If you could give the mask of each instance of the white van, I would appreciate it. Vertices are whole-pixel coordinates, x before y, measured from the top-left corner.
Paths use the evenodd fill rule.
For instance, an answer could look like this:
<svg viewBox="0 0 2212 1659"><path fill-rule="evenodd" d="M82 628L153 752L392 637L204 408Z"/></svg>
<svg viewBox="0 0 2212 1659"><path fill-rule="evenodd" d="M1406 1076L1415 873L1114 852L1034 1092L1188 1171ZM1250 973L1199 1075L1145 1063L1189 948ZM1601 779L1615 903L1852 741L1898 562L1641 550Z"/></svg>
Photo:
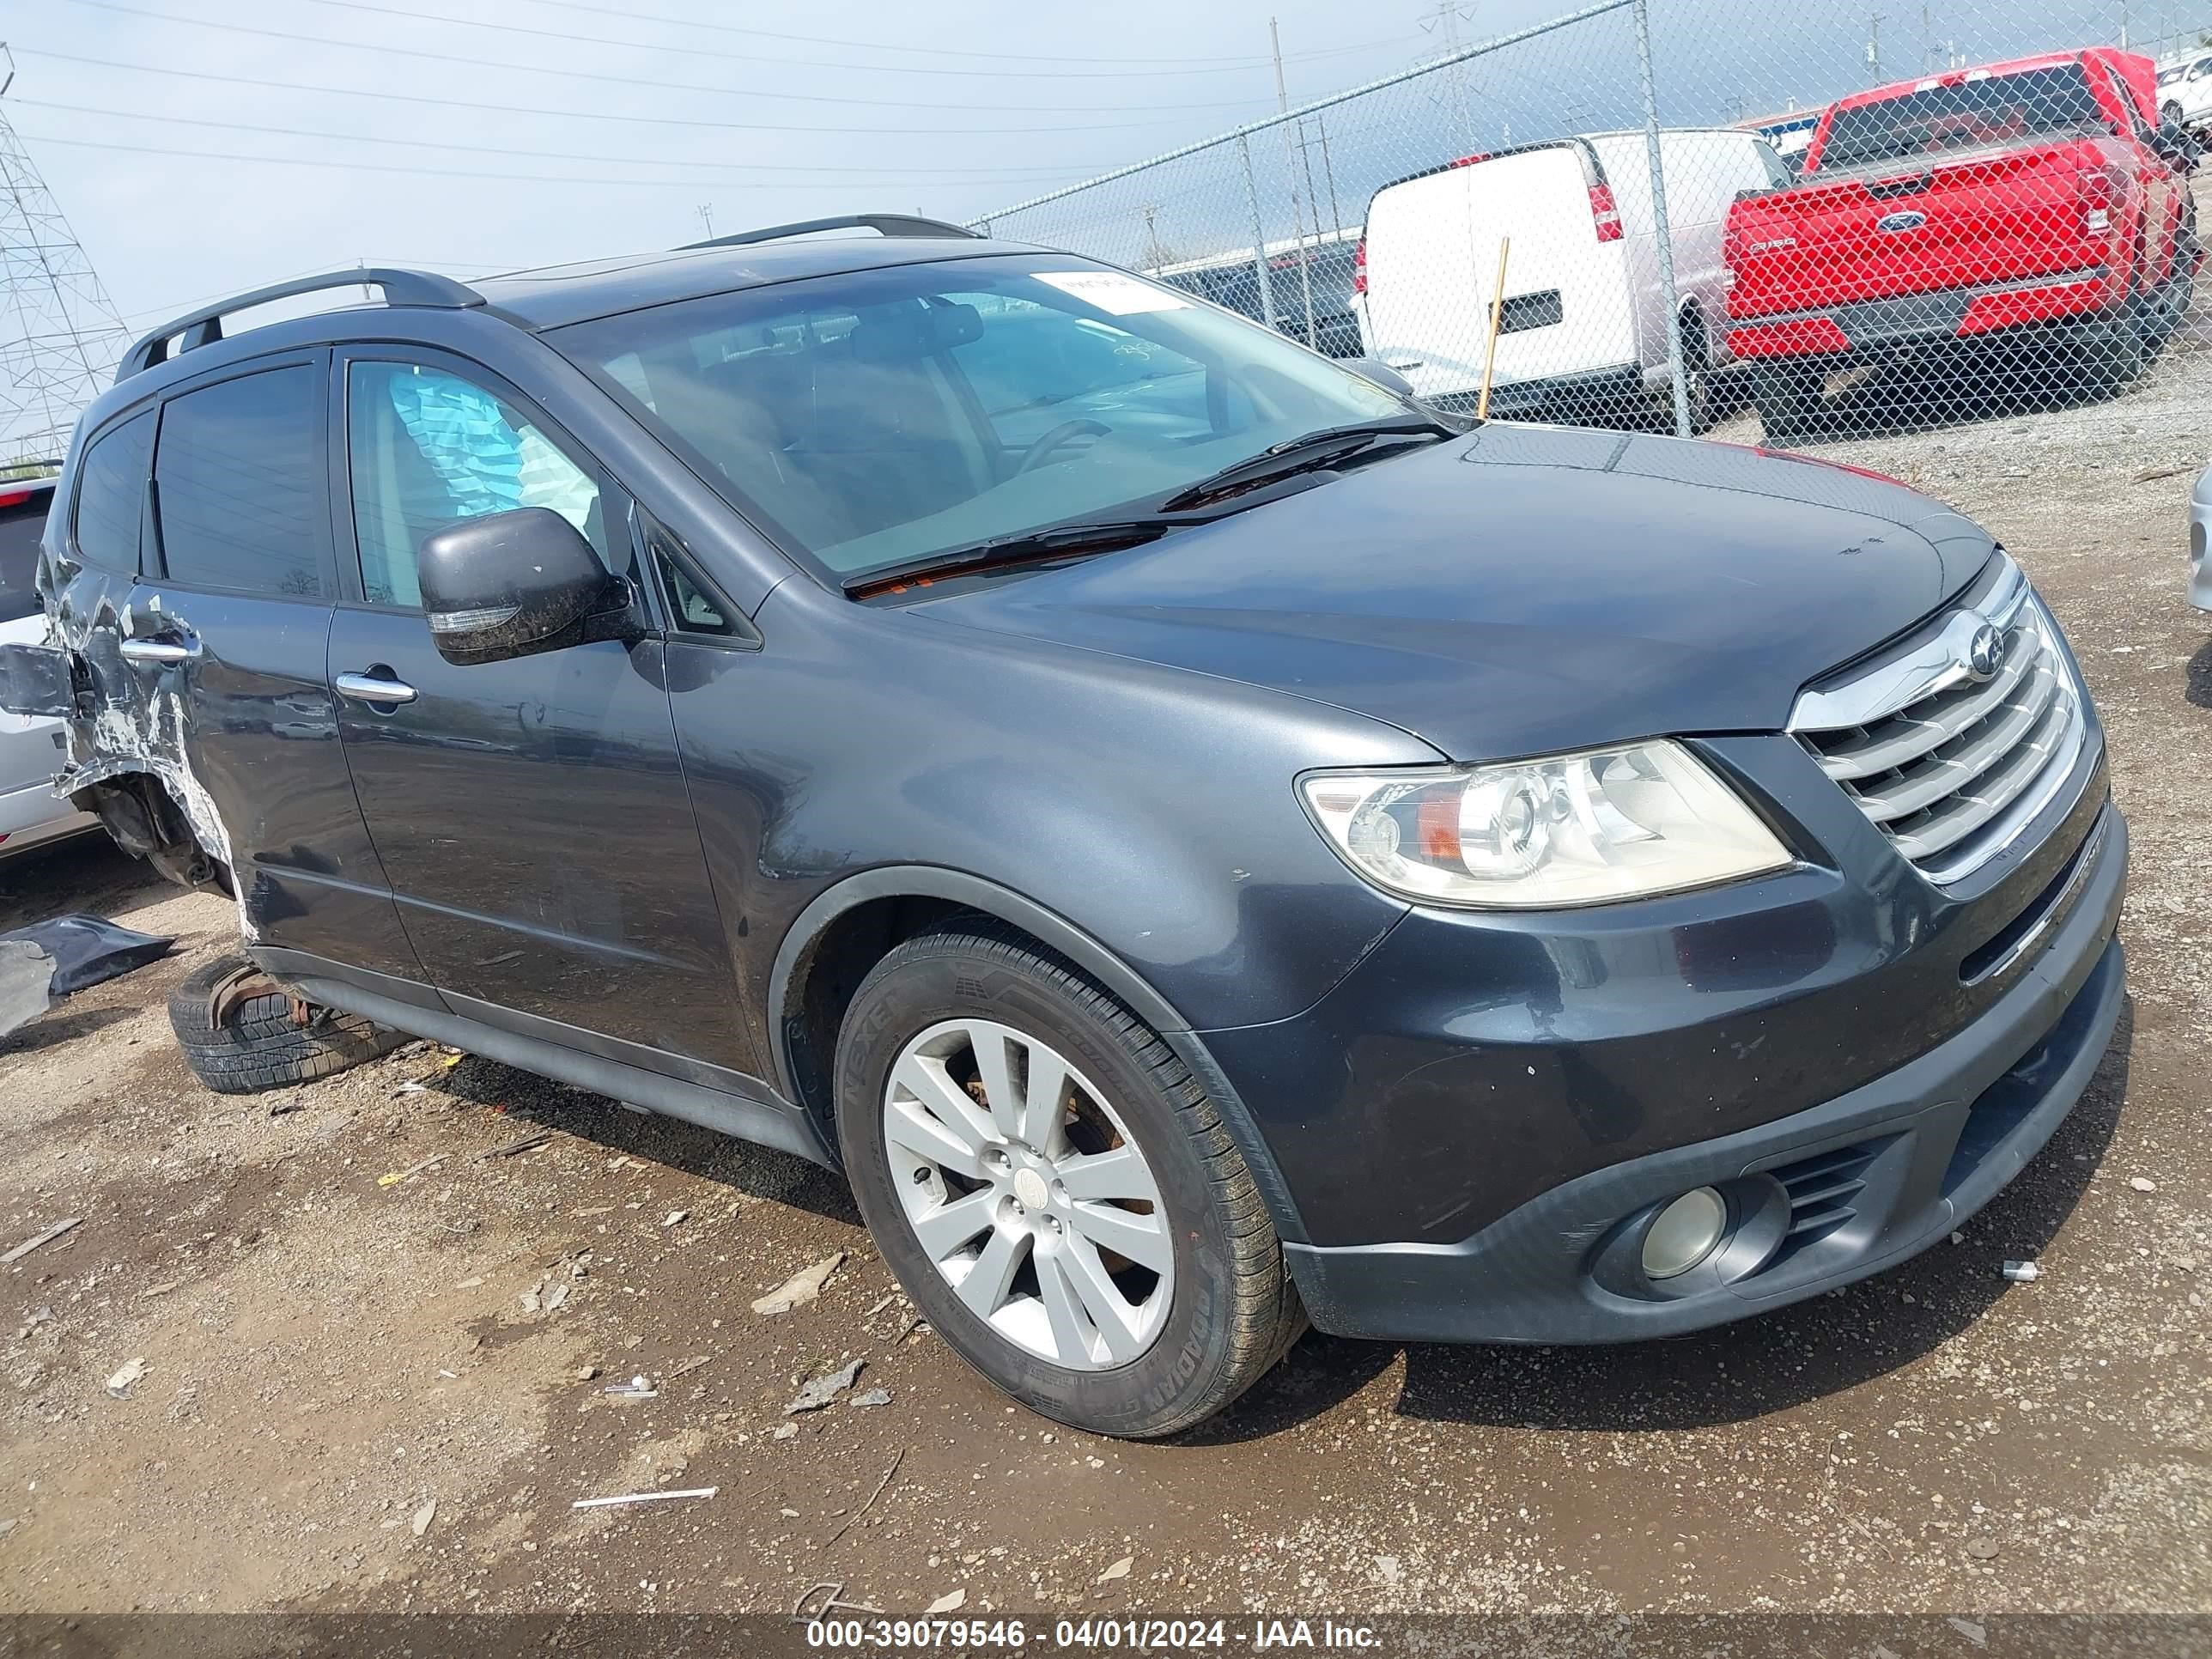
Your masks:
<svg viewBox="0 0 2212 1659"><path fill-rule="evenodd" d="M1644 132L1587 135L1461 159L1382 187L1369 206L1361 264L1361 324L1368 353L1407 377L1420 397L1448 407L1473 407L1480 385L1501 239L1510 239L1492 395L1492 411L1587 420L1648 415L1671 404L1668 342ZM1754 133L1720 129L1664 131L1660 134L1693 417L1703 427L1705 374L1726 361L1722 236L1729 207L1739 191L1787 184L1792 177L1771 145Z"/></svg>

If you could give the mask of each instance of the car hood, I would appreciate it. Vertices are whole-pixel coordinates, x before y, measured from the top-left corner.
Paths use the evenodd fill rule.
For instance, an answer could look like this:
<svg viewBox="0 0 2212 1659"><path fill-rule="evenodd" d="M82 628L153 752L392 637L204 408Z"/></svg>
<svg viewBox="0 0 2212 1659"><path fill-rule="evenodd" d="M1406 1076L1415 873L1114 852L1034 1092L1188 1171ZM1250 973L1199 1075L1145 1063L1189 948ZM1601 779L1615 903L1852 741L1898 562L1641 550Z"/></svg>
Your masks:
<svg viewBox="0 0 2212 1659"><path fill-rule="evenodd" d="M1856 470L1747 447L1600 430L1491 422L1475 432L1135 550L950 594L921 608L945 620L1218 675L1341 706L1414 732L1454 759L1498 758L1660 734L1780 729L1802 685L1899 633L1963 587L1990 556L1991 538L1969 520L1895 482Z"/></svg>

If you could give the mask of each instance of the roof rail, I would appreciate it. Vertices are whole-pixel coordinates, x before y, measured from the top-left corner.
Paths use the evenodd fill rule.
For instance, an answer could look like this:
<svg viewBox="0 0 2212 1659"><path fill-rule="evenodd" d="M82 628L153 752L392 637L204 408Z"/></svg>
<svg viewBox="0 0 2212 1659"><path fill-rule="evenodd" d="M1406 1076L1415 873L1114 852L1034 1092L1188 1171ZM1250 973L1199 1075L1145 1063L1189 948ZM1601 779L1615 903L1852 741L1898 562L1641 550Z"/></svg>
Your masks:
<svg viewBox="0 0 2212 1659"><path fill-rule="evenodd" d="M897 214L860 214L795 222L730 234L683 246L678 252L748 245L827 230L858 228L873 228L884 237L984 239L981 234L963 226L918 216Z"/></svg>
<svg viewBox="0 0 2212 1659"><path fill-rule="evenodd" d="M459 309L484 305L484 297L466 285L437 274L393 268L361 267L285 282L229 298L174 319L138 339L124 356L116 372L118 384L168 360L170 341L182 336L177 349L181 354L224 339L224 316L296 295L359 286L380 287L387 306L416 306Z"/></svg>

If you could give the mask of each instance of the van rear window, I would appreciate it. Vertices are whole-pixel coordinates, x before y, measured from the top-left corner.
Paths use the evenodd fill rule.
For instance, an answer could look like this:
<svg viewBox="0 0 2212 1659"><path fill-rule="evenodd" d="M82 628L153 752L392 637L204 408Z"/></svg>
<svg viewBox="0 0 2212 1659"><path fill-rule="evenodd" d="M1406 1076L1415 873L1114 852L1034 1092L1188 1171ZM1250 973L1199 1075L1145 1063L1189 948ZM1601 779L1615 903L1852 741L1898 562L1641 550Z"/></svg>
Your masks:
<svg viewBox="0 0 2212 1659"><path fill-rule="evenodd" d="M1921 88L1895 97L1837 110L1818 161L1818 171L1826 172L2005 143L2023 138L2103 127L2107 117L2094 96L2080 64L2069 64L2003 76Z"/></svg>

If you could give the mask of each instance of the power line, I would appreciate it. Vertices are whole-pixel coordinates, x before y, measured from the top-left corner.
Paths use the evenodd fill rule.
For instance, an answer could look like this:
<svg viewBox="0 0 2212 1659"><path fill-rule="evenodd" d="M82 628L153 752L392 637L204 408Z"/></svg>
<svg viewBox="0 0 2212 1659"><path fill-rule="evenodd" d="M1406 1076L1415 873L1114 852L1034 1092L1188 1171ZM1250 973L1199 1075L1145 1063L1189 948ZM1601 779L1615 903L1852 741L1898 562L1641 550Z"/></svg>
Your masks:
<svg viewBox="0 0 2212 1659"><path fill-rule="evenodd" d="M1082 131L1115 131L1157 127L1164 120L1073 125L1061 122L1036 126L943 128L867 128L798 126L779 122L745 122L629 114L574 108L514 106L388 90L268 80L179 67L147 65L40 48L21 48L25 55L97 68L270 89L290 93L374 99L385 102L404 102L474 112L548 117L568 122L585 120L707 130L908 138L942 136L1026 135Z"/></svg>
<svg viewBox="0 0 2212 1659"><path fill-rule="evenodd" d="M756 99L902 109L966 109L973 104L927 104L914 100L858 98L712 86L515 63L372 42L354 41L243 24L177 15L122 3L120 0L70 0L70 3L169 23L313 46L367 51L416 59L459 64L480 71L488 68L648 88L657 93L683 90ZM995 106L1018 112L1054 113L1061 111L1106 112L1115 106L1000 105ZM1246 108L1261 100L1237 100L1150 106L1167 110L1215 110Z"/></svg>
<svg viewBox="0 0 2212 1659"><path fill-rule="evenodd" d="M1023 78L1149 79L1164 76L1218 75L1246 71L1255 66L1247 60L1226 60L1192 67L1198 60L1166 59L1152 61L1176 66L1100 70L1000 70L845 63L816 58L790 58L763 59L757 52L721 52L698 46L678 47L623 38L582 34L514 23L415 11L362 0L310 0L311 3L376 15L483 29L501 33L656 52L679 52L692 57L713 58L755 65L771 64L827 68L842 71L1003 79L1011 74ZM609 8L592 7L588 9L634 21L634 17ZM1340 52L1368 48L1337 48ZM763 32L736 29L744 34ZM833 46L858 43L823 42Z"/></svg>
<svg viewBox="0 0 2212 1659"><path fill-rule="evenodd" d="M1013 63L1063 63L1066 54L1012 54L899 44L896 46L775 32L718 22L670 17L574 0L531 0L535 3L567 10L614 16L630 21L641 21L796 43L916 55L963 57ZM1249 68L1265 65L1270 60L1265 56L1206 58L1115 58L1085 52L1090 61L1127 64L1217 63ZM1285 54L1286 61L1338 56L1401 43L1399 38Z"/></svg>
<svg viewBox="0 0 2212 1659"><path fill-rule="evenodd" d="M1048 167L946 167L927 168L817 166L777 163L743 163L684 161L665 156L632 157L485 146L472 141L466 146L471 154L604 163L609 165L669 165L722 171L912 176L928 180L949 173L969 175L1060 176L1101 170L1100 165L1068 163ZM20 107L46 109L99 117L235 131L273 136L319 139L337 143L401 146L451 153L456 148L452 141L410 139L375 135L267 126L236 122L87 106L32 99L12 100Z"/></svg>
<svg viewBox="0 0 2212 1659"><path fill-rule="evenodd" d="M174 161L221 161L460 179L629 187L670 187L694 190L719 182L696 179L600 178L489 172L469 169L434 169L405 165L344 161L266 154L254 155L186 150L37 134L23 134L40 143L158 156ZM756 190L819 189L819 180L720 180L726 188ZM940 185L996 183L1000 179L946 175L929 181ZM1081 168L1037 173L1036 178L1064 178Z"/></svg>

